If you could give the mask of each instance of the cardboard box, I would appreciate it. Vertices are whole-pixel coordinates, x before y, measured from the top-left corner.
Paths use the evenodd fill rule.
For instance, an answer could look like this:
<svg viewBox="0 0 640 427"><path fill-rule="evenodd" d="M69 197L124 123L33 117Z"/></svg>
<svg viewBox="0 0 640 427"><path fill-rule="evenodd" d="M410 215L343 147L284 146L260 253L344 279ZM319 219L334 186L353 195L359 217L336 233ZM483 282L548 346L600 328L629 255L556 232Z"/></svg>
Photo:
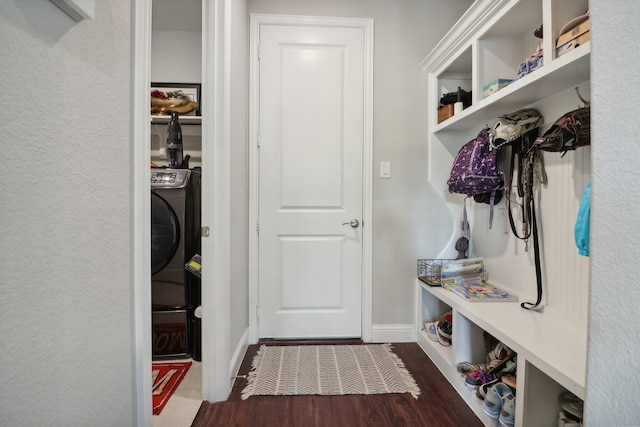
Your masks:
<svg viewBox="0 0 640 427"><path fill-rule="evenodd" d="M559 36L556 44L556 48L560 48L562 46L576 39L585 34L590 32L590 19L586 18L583 22L573 27Z"/></svg>
<svg viewBox="0 0 640 427"><path fill-rule="evenodd" d="M450 104L443 106L438 109L438 123L440 123L452 116L454 115L454 104Z"/></svg>
<svg viewBox="0 0 640 427"><path fill-rule="evenodd" d="M496 79L483 87L483 99L490 95L509 85L513 81L510 79Z"/></svg>
<svg viewBox="0 0 640 427"><path fill-rule="evenodd" d="M556 57L559 57L568 52L572 50L578 46L587 42L590 41L590 31L588 31L575 38L570 40L556 49Z"/></svg>

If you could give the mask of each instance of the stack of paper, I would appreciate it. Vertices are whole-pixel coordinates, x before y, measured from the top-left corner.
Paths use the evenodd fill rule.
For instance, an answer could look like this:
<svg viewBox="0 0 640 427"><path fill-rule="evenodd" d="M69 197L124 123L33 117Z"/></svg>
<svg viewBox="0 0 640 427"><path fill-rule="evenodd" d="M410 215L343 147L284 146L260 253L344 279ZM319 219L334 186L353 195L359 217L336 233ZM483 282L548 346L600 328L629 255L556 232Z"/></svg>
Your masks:
<svg viewBox="0 0 640 427"><path fill-rule="evenodd" d="M472 259L465 259L451 262L442 266L441 279L442 287L451 291L465 299L472 302L487 301L518 301L517 297L502 290L486 282L485 277L484 262L482 258L474 258Z"/></svg>

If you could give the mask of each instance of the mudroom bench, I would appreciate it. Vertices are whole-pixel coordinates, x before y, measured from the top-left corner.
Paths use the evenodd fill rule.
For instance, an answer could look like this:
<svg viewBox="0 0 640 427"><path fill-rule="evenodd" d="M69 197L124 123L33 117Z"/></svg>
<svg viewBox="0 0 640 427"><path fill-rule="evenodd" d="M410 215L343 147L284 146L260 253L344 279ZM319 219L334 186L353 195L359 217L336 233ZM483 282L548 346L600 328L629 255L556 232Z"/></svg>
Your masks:
<svg viewBox="0 0 640 427"><path fill-rule="evenodd" d="M585 392L586 356L586 329L573 326L564 320L544 313L526 310L520 307L520 302L468 302L445 288L429 286L417 279L419 320L418 318L417 342L479 417L489 426L493 422L482 410L482 401L475 396L475 391L467 387L463 376L457 372L456 364L462 362L485 363L486 353L483 336L485 330L517 353L517 364L516 425L528 425L524 420L535 420L534 425L555 425L560 408L559 396L567 390L584 400ZM447 347L429 339L424 329L424 321L438 319L451 310L453 317L452 345Z"/></svg>

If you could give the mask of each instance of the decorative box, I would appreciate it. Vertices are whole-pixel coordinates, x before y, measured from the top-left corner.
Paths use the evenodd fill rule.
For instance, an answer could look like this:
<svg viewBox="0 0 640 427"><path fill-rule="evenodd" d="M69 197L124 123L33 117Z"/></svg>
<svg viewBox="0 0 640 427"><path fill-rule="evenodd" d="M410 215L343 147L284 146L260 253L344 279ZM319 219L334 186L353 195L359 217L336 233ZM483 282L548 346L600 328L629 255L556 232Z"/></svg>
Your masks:
<svg viewBox="0 0 640 427"><path fill-rule="evenodd" d="M496 79L483 87L483 99L490 95L509 85L512 80L510 79Z"/></svg>
<svg viewBox="0 0 640 427"><path fill-rule="evenodd" d="M450 104L443 106L438 109L438 123L440 123L452 116L454 115L454 104Z"/></svg>
<svg viewBox="0 0 640 427"><path fill-rule="evenodd" d="M566 53L583 44L590 41L590 31L579 36L556 48L556 56L559 57Z"/></svg>
<svg viewBox="0 0 640 427"><path fill-rule="evenodd" d="M590 20L588 17L577 25L572 27L566 31L561 30L561 34L558 38L556 45L557 50L566 44L572 42L576 39L585 34L589 34L590 30ZM590 35L589 35L586 41L590 40Z"/></svg>

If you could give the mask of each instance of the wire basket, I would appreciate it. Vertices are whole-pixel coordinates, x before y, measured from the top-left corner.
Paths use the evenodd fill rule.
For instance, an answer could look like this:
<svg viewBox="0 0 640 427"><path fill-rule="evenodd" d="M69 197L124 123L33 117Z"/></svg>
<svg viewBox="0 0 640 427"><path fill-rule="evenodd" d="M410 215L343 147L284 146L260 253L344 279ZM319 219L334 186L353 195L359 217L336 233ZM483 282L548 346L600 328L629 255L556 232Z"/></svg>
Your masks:
<svg viewBox="0 0 640 427"><path fill-rule="evenodd" d="M441 286L441 271L443 266L448 263L456 260L452 259L418 259L417 264L417 271L418 279L430 286Z"/></svg>

